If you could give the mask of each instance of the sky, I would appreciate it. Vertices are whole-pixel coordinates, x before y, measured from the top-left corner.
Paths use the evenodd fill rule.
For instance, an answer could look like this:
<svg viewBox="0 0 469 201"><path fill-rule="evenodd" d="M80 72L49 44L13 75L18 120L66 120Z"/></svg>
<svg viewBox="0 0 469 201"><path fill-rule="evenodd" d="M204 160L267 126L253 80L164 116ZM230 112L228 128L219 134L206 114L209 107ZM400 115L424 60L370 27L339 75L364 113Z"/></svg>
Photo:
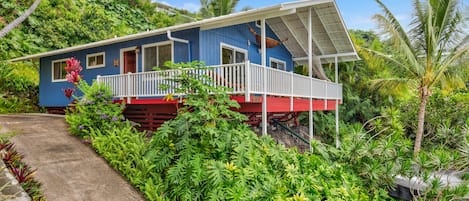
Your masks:
<svg viewBox="0 0 469 201"><path fill-rule="evenodd" d="M372 19L373 15L382 12L374 0L336 0L339 9L348 29L375 30L377 29L376 23ZM413 1L409 0L381 0L393 13L403 26L407 26L411 19L413 11L412 6ZM275 5L286 2L290 2L295 0L240 0L236 9L236 10L240 10L245 7L248 6L252 8L260 8ZM156 0L160 3L164 3L179 8L195 12L199 10L200 6L200 0ZM464 6L469 6L469 0L463 0ZM469 12L469 7L466 7L466 11Z"/></svg>

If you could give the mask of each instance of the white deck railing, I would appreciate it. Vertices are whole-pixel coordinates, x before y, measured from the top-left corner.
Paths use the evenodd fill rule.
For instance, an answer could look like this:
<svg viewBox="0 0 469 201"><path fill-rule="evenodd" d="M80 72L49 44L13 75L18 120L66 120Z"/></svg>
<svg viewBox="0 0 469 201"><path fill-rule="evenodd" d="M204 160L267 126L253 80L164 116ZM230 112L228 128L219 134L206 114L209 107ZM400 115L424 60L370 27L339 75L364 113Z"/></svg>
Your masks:
<svg viewBox="0 0 469 201"><path fill-rule="evenodd" d="M186 71L190 71L195 74L207 75L213 79L212 85L217 86L223 86L232 90L227 93L246 95L246 101L249 101L250 94L264 94L277 96L296 97L322 99L342 100L342 85L326 81L308 77L284 71L246 62L244 63L212 66L207 69L183 69ZM170 93L176 95L185 95L176 93L178 84L170 79L183 70L164 70L162 71L156 71L103 76L98 76L98 82L104 83L110 87L113 94L116 98L137 97L152 97L165 96ZM163 85L170 86L165 89ZM264 83L266 83L266 87L264 89Z"/></svg>

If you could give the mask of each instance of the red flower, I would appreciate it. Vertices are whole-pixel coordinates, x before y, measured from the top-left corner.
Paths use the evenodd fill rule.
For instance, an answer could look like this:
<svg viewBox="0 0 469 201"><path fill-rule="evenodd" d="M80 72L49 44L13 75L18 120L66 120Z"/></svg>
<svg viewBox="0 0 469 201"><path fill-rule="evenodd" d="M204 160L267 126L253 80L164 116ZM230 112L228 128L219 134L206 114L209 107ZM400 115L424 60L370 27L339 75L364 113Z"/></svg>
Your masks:
<svg viewBox="0 0 469 201"><path fill-rule="evenodd" d="M83 69L80 64L80 61L79 61L73 57L72 57L66 61L67 65L65 68L65 70L68 72L66 73L77 72L79 74Z"/></svg>
<svg viewBox="0 0 469 201"><path fill-rule="evenodd" d="M67 81L74 84L75 85L77 85L81 79L81 74L80 76L79 72L75 71L70 71L72 72L67 73L66 77Z"/></svg>
<svg viewBox="0 0 469 201"><path fill-rule="evenodd" d="M74 88L66 88L68 89L63 89L63 91L66 97L69 99L71 98L75 90Z"/></svg>

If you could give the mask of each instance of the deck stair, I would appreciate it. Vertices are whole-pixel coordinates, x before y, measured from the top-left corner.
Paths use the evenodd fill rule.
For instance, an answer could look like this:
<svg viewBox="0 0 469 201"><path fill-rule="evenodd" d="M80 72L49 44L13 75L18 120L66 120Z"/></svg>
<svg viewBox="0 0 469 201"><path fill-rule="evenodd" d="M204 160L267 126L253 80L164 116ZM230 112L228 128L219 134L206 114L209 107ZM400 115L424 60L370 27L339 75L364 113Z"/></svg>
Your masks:
<svg viewBox="0 0 469 201"><path fill-rule="evenodd" d="M293 128L291 128L277 119L273 119L272 122L272 126L271 130L270 128L268 133L279 143L284 145L285 147L289 148L293 147L297 147L300 152L304 152L309 150L309 141L307 138L307 134L303 132L301 132L301 130L300 126L297 126Z"/></svg>

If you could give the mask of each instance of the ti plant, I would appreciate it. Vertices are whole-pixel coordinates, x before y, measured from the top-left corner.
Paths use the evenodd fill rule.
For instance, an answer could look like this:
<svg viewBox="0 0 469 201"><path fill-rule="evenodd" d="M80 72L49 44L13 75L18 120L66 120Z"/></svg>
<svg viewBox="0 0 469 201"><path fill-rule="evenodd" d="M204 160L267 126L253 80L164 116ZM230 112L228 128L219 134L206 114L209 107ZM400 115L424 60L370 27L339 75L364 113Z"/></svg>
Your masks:
<svg viewBox="0 0 469 201"><path fill-rule="evenodd" d="M33 177L36 171L22 161L24 156L17 152L15 148L14 144L4 139L0 139L0 151L2 160L4 161L6 166L10 171L25 191L31 197L33 201L43 201L44 199L43 195L40 189L41 184L35 180Z"/></svg>

